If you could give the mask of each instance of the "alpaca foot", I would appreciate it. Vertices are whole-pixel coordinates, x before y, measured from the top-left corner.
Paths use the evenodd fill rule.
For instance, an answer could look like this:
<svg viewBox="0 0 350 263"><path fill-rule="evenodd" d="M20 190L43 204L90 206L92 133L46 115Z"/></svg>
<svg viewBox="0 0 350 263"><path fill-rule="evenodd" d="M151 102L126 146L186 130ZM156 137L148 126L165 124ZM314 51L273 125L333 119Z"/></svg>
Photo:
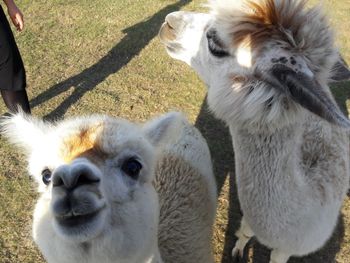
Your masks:
<svg viewBox="0 0 350 263"><path fill-rule="evenodd" d="M270 258L270 262L268 263L287 263L288 259L289 259L290 255L288 255L276 249L275 249L273 250L272 250Z"/></svg>
<svg viewBox="0 0 350 263"><path fill-rule="evenodd" d="M234 262L240 262L240 261L243 257L244 253L244 249L249 240L254 236L254 233L246 222L244 218L242 216L241 225L239 229L236 233L237 238L238 236L238 241L237 239L235 246L232 250L232 258Z"/></svg>

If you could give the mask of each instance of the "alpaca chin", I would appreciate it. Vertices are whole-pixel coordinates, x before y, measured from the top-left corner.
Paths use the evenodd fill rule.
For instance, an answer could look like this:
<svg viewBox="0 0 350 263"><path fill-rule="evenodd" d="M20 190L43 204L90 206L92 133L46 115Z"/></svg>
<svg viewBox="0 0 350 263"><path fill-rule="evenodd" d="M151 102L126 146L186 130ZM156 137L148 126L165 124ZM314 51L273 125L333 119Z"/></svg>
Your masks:
<svg viewBox="0 0 350 263"><path fill-rule="evenodd" d="M67 219L61 219L57 218L53 219L53 226L55 231L61 238L69 241L78 242L85 242L95 238L103 232L106 221L106 212L103 210L86 216L80 216L74 217Z"/></svg>

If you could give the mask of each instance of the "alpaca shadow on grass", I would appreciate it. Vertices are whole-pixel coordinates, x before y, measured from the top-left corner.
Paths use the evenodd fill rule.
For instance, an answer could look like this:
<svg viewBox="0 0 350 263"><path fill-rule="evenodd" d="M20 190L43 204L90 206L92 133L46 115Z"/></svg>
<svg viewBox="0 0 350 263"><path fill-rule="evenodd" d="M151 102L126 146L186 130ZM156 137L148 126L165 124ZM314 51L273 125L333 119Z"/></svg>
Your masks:
<svg viewBox="0 0 350 263"><path fill-rule="evenodd" d="M225 235L224 247L222 257L222 263L226 263L231 262L231 257L230 255L236 239L234 234L240 225L241 215L235 182L235 177L234 156L231 138L228 127L221 121L215 118L208 108L206 98L202 105L201 110L197 118L195 125L200 131L207 142L210 150L213 163L213 167L217 182L218 194L222 191L228 191L229 198L228 219L228 223ZM225 190L223 188L226 181L228 181L229 189ZM217 214L221 213L217 210Z"/></svg>
<svg viewBox="0 0 350 263"><path fill-rule="evenodd" d="M348 101L350 98L350 81L340 81L342 82L337 82L332 84L331 86L331 90L340 108L346 116L350 117L350 111L349 113L350 107L350 100L349 102ZM350 199L350 188L347 194L347 195ZM347 101L349 103L349 109L348 110Z"/></svg>
<svg viewBox="0 0 350 263"><path fill-rule="evenodd" d="M209 146L213 163L214 173L216 177L218 190L218 195L222 191L228 191L228 224L226 229L224 245L221 263L229 263L233 262L231 256L231 251L235 244L236 240L235 233L239 228L242 215L240 210L235 181L234 154L231 137L228 127L221 121L215 118L209 109L206 100L202 104L201 110L196 121L195 126L199 129ZM344 223L342 215L339 218L337 226L332 237L322 249L308 256L300 258L293 257L287 263L335 263L336 254L340 249L343 241L344 233ZM241 263L245 262L256 263L268 263L270 256L270 250L262 245L254 238L247 244L244 257ZM230 189L226 190L223 189L227 180ZM349 96L343 97L343 106L346 100ZM342 103L338 101L342 108Z"/></svg>
<svg viewBox="0 0 350 263"><path fill-rule="evenodd" d="M110 75L115 73L130 62L132 58L139 54L142 49L156 36L161 25L164 21L165 16L169 13L178 10L190 2L192 0L181 0L165 7L148 19L123 30L126 34L123 39L95 64L78 74L67 79L51 87L31 100L31 106L35 107L67 91L72 87L74 87L73 93L69 96L55 109L46 115L44 118L49 120L62 118L69 108L83 97L85 93L95 88L98 84L102 82Z"/></svg>
<svg viewBox="0 0 350 263"><path fill-rule="evenodd" d="M343 81L341 82L336 82L331 84L331 90L340 108L346 116L349 116L349 114L347 106L347 100L349 100L350 98L350 81Z"/></svg>
<svg viewBox="0 0 350 263"><path fill-rule="evenodd" d="M301 257L291 257L288 261L288 263L334 263L336 262L335 258L337 253L340 249L343 242L344 232L344 222L343 217L341 214L339 217L338 223L331 238L330 239L323 248L307 256ZM248 262L247 258L251 258L249 262L256 263L268 263L270 256L270 250L262 245L254 238L247 244L247 248L245 250L245 258L242 262Z"/></svg>

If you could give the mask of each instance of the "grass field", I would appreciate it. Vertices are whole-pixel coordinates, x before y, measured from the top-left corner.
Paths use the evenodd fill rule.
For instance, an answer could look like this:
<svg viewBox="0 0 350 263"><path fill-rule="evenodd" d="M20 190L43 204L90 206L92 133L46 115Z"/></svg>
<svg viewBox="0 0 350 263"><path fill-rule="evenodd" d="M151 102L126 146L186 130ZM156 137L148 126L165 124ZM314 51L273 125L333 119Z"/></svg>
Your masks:
<svg viewBox="0 0 350 263"><path fill-rule="evenodd" d="M178 10L203 10L202 1L142 0L111 1L107 0L92 1L84 0L57 0L53 1L23 0L18 2L25 16L25 31L15 35L26 66L28 83L28 91L33 109L33 114L48 119L54 119L81 114L102 113L142 121L152 116L172 110L180 110L186 113L188 117L202 132L208 141L212 154L219 191L219 203L213 241L216 262L228 263L230 250L234 243L234 232L238 227L241 215L235 189L233 153L229 134L224 124L214 118L208 110L205 101L206 91L204 85L189 67L168 57L157 37L158 30L166 14ZM36 195L32 180L26 174L26 164L23 156L0 137L0 263L34 262L39 263L44 261L31 239L31 213ZM350 263L350 198L347 198L334 235L325 247L317 253L301 259L293 258L288 262L331 263ZM337 43L346 60L350 62L350 0L324 0L325 8L337 33ZM268 262L269 251L253 240L249 245L248 262L261 263ZM339 103L346 111L347 100L350 96L350 82L334 85L333 90ZM0 114L6 111L4 104L0 102Z"/></svg>

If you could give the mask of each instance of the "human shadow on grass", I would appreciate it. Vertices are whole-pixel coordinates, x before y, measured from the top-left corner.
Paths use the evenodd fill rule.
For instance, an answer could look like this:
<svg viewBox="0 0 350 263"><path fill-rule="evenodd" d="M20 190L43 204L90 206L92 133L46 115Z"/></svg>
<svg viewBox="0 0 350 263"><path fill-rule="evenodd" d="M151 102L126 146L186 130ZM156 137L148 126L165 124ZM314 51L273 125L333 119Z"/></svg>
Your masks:
<svg viewBox="0 0 350 263"><path fill-rule="evenodd" d="M123 30L126 34L122 40L117 44L103 57L96 63L80 73L65 80L49 88L31 100L31 106L35 107L67 91L72 87L74 88L73 93L64 100L58 107L43 117L49 120L62 118L69 108L83 97L85 93L94 89L97 85L105 80L108 76L117 72L131 61L133 57L139 54L142 49L156 36L161 25L164 21L165 16L169 13L178 10L190 2L192 0L181 0L173 4L167 6L159 11L148 19Z"/></svg>
<svg viewBox="0 0 350 263"><path fill-rule="evenodd" d="M206 100L202 104L201 109L196 121L195 126L199 129L206 140L209 146L213 163L214 172L217 181L218 193L220 193L226 181L229 183L229 192L228 223L225 234L224 247L222 253L222 258L221 263L228 263L232 262L231 251L235 244L236 240L235 233L239 228L242 215L240 209L235 180L234 155L231 137L228 127L221 121L215 118L208 108ZM300 262L307 263L334 263L336 254L340 249L343 241L344 233L344 223L343 218L341 215L332 237L322 249L308 256L300 258L292 257L287 263L295 263ZM268 263L270 256L270 250L257 242L254 237L247 245L242 262L248 262L259 263ZM337 102L341 105L341 100ZM347 96L342 98L346 100Z"/></svg>

